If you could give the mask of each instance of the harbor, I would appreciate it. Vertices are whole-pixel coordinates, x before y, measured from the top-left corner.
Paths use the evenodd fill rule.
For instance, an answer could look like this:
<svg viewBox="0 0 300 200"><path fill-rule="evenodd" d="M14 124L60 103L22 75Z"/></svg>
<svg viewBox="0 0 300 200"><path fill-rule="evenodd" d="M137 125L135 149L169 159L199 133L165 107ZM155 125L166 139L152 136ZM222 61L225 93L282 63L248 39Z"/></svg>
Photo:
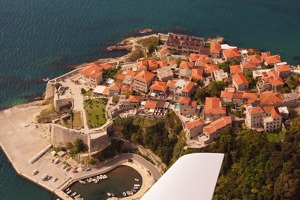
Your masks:
<svg viewBox="0 0 300 200"><path fill-rule="evenodd" d="M135 197L141 197L153 184L158 178L153 176L160 176L160 172L156 173L154 165L151 169L144 167L149 163L138 155L130 154L124 154L115 158L107 163L87 171L78 168L78 173L73 173L73 170L62 169L64 164L61 161L56 164L51 161L55 158L48 152L51 145L49 139L50 135L47 128L40 124L36 124L33 117L42 110L45 106L25 106L20 108L14 107L0 112L0 125L2 128L0 135L0 144L4 152L13 166L17 174L53 193L61 199L73 199L63 191L71 185L79 180L85 179L107 173L108 172L121 165L126 165L132 167L141 175L143 182L140 189L135 195ZM151 171L152 177L148 174L147 170ZM127 162L129 158L135 162Z"/></svg>

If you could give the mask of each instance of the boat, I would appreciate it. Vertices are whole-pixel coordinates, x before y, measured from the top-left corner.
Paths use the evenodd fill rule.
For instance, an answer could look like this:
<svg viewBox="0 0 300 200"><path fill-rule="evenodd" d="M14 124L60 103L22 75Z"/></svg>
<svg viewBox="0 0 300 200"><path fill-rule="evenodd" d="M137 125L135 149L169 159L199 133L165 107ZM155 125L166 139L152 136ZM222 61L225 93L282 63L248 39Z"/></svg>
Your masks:
<svg viewBox="0 0 300 200"><path fill-rule="evenodd" d="M126 197L126 192L123 192L123 196Z"/></svg>
<svg viewBox="0 0 300 200"><path fill-rule="evenodd" d="M71 197L73 197L78 193L75 192L71 194Z"/></svg>
<svg viewBox="0 0 300 200"><path fill-rule="evenodd" d="M153 31L154 30L147 28L149 29L145 29L139 30L139 34L140 33L144 34L142 33L148 33Z"/></svg>
<svg viewBox="0 0 300 200"><path fill-rule="evenodd" d="M126 191L126 193L129 197L131 194L131 192L130 191Z"/></svg>
<svg viewBox="0 0 300 200"><path fill-rule="evenodd" d="M43 78L43 81L48 82L50 79L51 78Z"/></svg>
<svg viewBox="0 0 300 200"><path fill-rule="evenodd" d="M139 179L135 178L134 180L138 182L139 182Z"/></svg>
<svg viewBox="0 0 300 200"><path fill-rule="evenodd" d="M138 184L134 184L134 187L140 187L142 185Z"/></svg>
<svg viewBox="0 0 300 200"><path fill-rule="evenodd" d="M65 190L66 192L70 190L70 188L68 188Z"/></svg>
<svg viewBox="0 0 300 200"><path fill-rule="evenodd" d="M73 191L71 190L70 190L66 193L69 194Z"/></svg>
<svg viewBox="0 0 300 200"><path fill-rule="evenodd" d="M85 184L85 181L81 180L79 180L79 183L84 184Z"/></svg>
<svg viewBox="0 0 300 200"><path fill-rule="evenodd" d="M112 196L111 193L107 192L107 196L110 197Z"/></svg>
<svg viewBox="0 0 300 200"><path fill-rule="evenodd" d="M103 179L107 179L109 177L107 175L103 175L102 178Z"/></svg>

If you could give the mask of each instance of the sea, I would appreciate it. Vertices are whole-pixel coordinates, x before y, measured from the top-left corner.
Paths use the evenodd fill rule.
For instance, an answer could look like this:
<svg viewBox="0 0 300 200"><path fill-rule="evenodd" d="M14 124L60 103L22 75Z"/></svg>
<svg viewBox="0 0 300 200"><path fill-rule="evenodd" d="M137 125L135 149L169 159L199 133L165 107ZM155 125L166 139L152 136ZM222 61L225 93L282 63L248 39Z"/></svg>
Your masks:
<svg viewBox="0 0 300 200"><path fill-rule="evenodd" d="M54 0L0 0L0 110L14 105L28 102L43 94L46 85L43 79L55 77L69 71L77 65L84 62L90 62L100 58L121 56L126 52L107 52L107 46L114 44L127 37L139 35L138 30L148 28L153 29L155 33L160 32L165 33L170 32L197 35L205 38L219 36L223 36L230 45L248 48L249 47L269 51L273 54L280 54L283 61L293 65L300 64L300 4L298 0L180 0ZM51 194L31 183L17 176L0 149L0 200L24 199L49 199L53 198Z"/></svg>

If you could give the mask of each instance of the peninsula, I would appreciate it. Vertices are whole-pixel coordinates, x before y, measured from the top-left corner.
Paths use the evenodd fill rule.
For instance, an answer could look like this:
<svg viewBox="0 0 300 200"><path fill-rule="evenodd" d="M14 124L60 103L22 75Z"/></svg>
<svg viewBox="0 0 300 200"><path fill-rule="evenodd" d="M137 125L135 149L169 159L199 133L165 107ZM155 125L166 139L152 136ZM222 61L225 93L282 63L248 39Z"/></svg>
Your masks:
<svg viewBox="0 0 300 200"><path fill-rule="evenodd" d="M80 65L74 70L48 81L44 100L37 102L11 108L0 112L0 144L18 174L56 194L60 199L83 199L79 194L66 193L69 186L75 182L106 173L121 165L127 165L138 171L142 177L142 186L117 198L132 199L139 199L181 155L197 151L215 142L226 131L246 129L261 132L273 132L288 128L290 124L291 114L297 115L298 109L300 69L281 60L281 56L249 48L241 48L224 44L225 40L221 37L206 40L200 37L172 33L164 34L160 33L141 37L128 38L107 49L112 50L127 50L131 52L119 58L107 58Z"/></svg>

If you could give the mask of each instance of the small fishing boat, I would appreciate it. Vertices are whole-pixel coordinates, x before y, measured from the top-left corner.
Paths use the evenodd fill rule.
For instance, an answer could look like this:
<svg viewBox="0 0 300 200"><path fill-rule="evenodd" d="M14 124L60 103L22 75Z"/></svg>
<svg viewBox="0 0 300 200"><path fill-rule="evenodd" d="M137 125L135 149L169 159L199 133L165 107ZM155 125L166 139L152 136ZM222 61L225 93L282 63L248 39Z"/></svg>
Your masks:
<svg viewBox="0 0 300 200"><path fill-rule="evenodd" d="M137 182L139 182L139 179L135 178L134 180Z"/></svg>
<svg viewBox="0 0 300 200"><path fill-rule="evenodd" d="M144 34L142 33L148 33L153 31L154 30L147 28L149 29L145 29L139 30L139 34L140 33Z"/></svg>
<svg viewBox="0 0 300 200"><path fill-rule="evenodd" d="M123 196L126 197L126 192L123 192Z"/></svg>

